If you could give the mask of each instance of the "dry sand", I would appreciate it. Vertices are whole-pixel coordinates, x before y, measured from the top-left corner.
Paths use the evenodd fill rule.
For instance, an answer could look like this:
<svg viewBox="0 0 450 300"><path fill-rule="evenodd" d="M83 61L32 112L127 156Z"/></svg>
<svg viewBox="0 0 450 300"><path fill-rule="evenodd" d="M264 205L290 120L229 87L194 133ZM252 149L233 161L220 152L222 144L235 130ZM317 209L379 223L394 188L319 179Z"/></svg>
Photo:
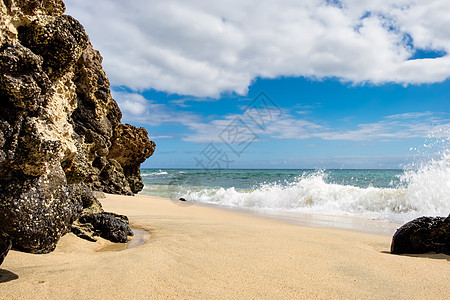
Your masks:
<svg viewBox="0 0 450 300"><path fill-rule="evenodd" d="M400 256L388 254L391 237L351 231L334 229L303 227L255 216L197 206L182 207L167 199L144 196L129 197L108 195L102 202L106 210L129 215L133 229L143 229L150 232L145 244L129 249L101 240L96 243L86 241L69 234L63 237L54 252L44 255L35 255L11 251L0 268L0 299L168 299L288 299L324 298L367 299L448 299L450 292L450 256L432 254L412 256Z"/></svg>

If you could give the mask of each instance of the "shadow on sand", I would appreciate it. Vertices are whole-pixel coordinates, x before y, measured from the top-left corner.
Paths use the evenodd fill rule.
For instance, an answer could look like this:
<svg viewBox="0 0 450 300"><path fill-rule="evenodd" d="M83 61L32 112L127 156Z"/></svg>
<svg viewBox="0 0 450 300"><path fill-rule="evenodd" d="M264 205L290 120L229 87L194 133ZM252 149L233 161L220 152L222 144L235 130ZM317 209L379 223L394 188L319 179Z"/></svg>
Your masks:
<svg viewBox="0 0 450 300"><path fill-rule="evenodd" d="M408 253L402 254L393 254L389 251L381 251L381 253L388 254L406 256L410 257L425 258L436 259L441 260L445 260L450 261L450 255L448 255L441 253L433 253L415 254L406 254Z"/></svg>
<svg viewBox="0 0 450 300"><path fill-rule="evenodd" d="M7 270L1 269L0 270L0 283L2 283L12 281L18 279L19 277L18 275L14 273Z"/></svg>

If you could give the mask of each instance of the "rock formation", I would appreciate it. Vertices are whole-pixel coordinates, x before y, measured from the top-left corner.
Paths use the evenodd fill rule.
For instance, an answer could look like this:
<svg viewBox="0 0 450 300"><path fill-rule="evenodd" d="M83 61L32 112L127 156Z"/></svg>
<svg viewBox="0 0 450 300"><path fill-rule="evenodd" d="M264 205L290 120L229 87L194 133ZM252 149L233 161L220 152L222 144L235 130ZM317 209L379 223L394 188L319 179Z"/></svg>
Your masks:
<svg viewBox="0 0 450 300"><path fill-rule="evenodd" d="M60 237L71 230L72 223L83 214L89 213L89 207L96 205L96 214L103 214L100 203L92 196L92 190L131 195L141 190L143 186L139 170L140 164L153 153L155 144L148 140L146 129L120 123L121 113L116 102L111 97L108 80L101 66L102 58L92 47L82 25L76 19L64 14L65 6L62 0L1 0L0 5L0 168L0 264L11 246L16 249L33 253L46 253L52 251ZM129 234L126 224L112 215L97 216L96 221L108 219L113 227Z"/></svg>
<svg viewBox="0 0 450 300"><path fill-rule="evenodd" d="M95 240L95 236L99 236L103 238L107 239L113 242L127 242L128 238L126 237L134 235L133 233L127 225L128 223L128 218L125 216L112 213L107 213L104 212L100 213L95 213L83 214L77 222L82 226L87 226L83 228L81 237L92 241ZM73 227L72 232L73 230L78 227Z"/></svg>
<svg viewBox="0 0 450 300"><path fill-rule="evenodd" d="M391 246L391 253L396 254L408 253L410 254L425 253L429 252L444 253L450 255L450 214L447 218L443 217L421 217L413 220L405 224L398 229L394 235Z"/></svg>

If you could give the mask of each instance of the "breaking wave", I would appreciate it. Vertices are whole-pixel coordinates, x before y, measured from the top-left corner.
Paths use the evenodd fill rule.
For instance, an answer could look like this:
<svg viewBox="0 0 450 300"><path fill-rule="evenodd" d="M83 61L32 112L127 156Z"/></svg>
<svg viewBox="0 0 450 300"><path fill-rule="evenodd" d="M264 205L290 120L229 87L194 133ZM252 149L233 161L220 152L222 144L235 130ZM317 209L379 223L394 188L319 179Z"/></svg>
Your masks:
<svg viewBox="0 0 450 300"><path fill-rule="evenodd" d="M450 154L447 150L439 159L432 160L417 170L406 170L399 178L399 184L395 187L390 188L366 187L365 188L339 184L327 183L327 174L320 170L311 174L299 176L293 182L279 183L264 183L248 191L237 190L233 187L229 188L215 188L189 187L177 191L178 194L188 200L227 206L263 209L278 211L292 211L346 215L356 215L395 222L404 222L416 217L424 215L435 215L447 216L450 211Z"/></svg>

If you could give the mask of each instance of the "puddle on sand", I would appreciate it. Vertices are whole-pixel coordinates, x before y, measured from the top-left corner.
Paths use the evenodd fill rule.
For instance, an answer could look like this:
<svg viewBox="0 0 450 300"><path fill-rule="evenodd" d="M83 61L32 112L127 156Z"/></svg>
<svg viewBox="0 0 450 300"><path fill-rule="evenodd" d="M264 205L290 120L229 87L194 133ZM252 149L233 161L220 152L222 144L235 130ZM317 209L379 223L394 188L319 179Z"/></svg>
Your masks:
<svg viewBox="0 0 450 300"><path fill-rule="evenodd" d="M109 244L100 248L100 249L96 250L96 252L112 251L121 251L133 248L142 245L147 241L150 234L148 231L144 230L132 229L134 235L131 240L127 243L115 243Z"/></svg>
<svg viewBox="0 0 450 300"><path fill-rule="evenodd" d="M128 249L136 247L144 244L147 240L149 236L150 235L148 231L144 230L139 230L133 229L134 236L133 236L131 241L127 243L128 247L127 246Z"/></svg>

